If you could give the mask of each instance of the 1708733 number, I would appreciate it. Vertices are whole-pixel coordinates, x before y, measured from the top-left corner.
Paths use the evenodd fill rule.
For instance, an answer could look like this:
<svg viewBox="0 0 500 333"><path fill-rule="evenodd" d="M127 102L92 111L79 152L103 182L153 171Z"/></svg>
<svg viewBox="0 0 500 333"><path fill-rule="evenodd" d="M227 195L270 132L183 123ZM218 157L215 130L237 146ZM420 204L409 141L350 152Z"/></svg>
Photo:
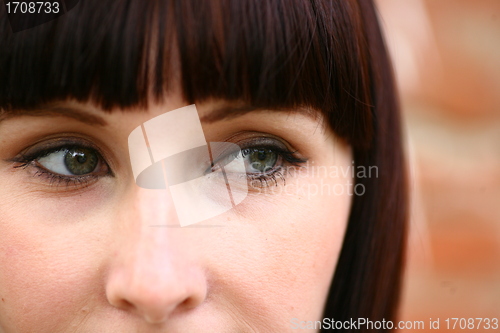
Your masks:
<svg viewBox="0 0 500 333"><path fill-rule="evenodd" d="M56 14L60 12L60 6L59 2L14 2L8 1L10 2L6 2L7 13L10 14L20 13L25 14L38 14L42 13L49 14Z"/></svg>
<svg viewBox="0 0 500 333"><path fill-rule="evenodd" d="M499 323L498 318L448 318L444 321L446 322L447 329L454 329L452 330L462 329L460 330L468 329L472 330L473 329L480 330L488 329L497 330L499 327Z"/></svg>

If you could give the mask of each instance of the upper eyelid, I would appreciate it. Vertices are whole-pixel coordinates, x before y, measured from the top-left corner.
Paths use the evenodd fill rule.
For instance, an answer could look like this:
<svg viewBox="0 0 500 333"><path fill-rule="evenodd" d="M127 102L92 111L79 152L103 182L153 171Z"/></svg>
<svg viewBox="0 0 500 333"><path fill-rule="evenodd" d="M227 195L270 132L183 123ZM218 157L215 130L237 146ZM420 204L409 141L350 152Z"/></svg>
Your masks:
<svg viewBox="0 0 500 333"><path fill-rule="evenodd" d="M81 147L94 150L98 153L100 157L104 159L104 155L102 151L99 147L88 140L77 138L63 138L55 140L49 140L34 144L24 149L17 155L13 158L7 161L14 162L18 162L22 160L34 160L62 150L65 148L77 147Z"/></svg>
<svg viewBox="0 0 500 333"><path fill-rule="evenodd" d="M307 161L309 159L302 154L302 153L286 140L280 137L275 136L271 134L265 133L254 133L258 135L248 138L244 138L235 142L231 141L232 142L238 144L242 150L246 148L262 147L263 148L273 149L274 150L284 154L291 154L298 155L296 159L298 163Z"/></svg>
<svg viewBox="0 0 500 333"><path fill-rule="evenodd" d="M22 157L23 159L28 160L34 160L42 158L61 151L64 150L65 146L62 146L58 148L57 147L52 149L45 149L41 151L35 152L33 152L29 154L23 154Z"/></svg>
<svg viewBox="0 0 500 333"><path fill-rule="evenodd" d="M242 144L241 142L235 143L240 147L239 151L225 152L216 155L213 159L214 164L223 159L232 155L236 154L236 155L241 153L246 149L253 149L264 148L272 150L279 154L284 153L294 153L297 151L292 151L288 149L285 145L267 144L260 141L254 140L256 141L250 141L246 144ZM273 141L277 141L274 138Z"/></svg>
<svg viewBox="0 0 500 333"><path fill-rule="evenodd" d="M256 136L248 138L244 138L233 143L238 144L243 150L243 148L259 146L268 146L277 148L288 149L290 145L283 140L278 138L263 135L261 136Z"/></svg>

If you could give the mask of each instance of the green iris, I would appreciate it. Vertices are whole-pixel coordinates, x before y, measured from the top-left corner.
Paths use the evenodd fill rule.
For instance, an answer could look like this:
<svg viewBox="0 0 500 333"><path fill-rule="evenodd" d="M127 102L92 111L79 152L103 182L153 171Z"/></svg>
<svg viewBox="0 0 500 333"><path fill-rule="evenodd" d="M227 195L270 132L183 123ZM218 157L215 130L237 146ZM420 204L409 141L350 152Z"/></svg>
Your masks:
<svg viewBox="0 0 500 333"><path fill-rule="evenodd" d="M250 167L250 172L255 173L265 173L270 171L274 168L278 158L278 154L270 149L262 148L256 148L252 149L243 149L243 156L247 157L247 161Z"/></svg>
<svg viewBox="0 0 500 333"><path fill-rule="evenodd" d="M67 150L64 159L65 164L69 172L75 175L82 175L90 173L94 171L97 166L98 162L98 157L96 153L89 149L83 148L74 148Z"/></svg>

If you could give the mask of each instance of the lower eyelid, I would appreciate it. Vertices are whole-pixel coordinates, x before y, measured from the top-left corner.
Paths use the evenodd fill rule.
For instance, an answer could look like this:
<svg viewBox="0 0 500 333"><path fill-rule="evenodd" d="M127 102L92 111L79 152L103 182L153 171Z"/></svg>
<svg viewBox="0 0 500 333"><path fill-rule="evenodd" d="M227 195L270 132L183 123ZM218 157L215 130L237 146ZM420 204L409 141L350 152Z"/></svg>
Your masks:
<svg viewBox="0 0 500 333"><path fill-rule="evenodd" d="M77 190L85 188L97 182L102 176L87 176L73 177L55 174L42 167L36 165L36 161L33 161L14 167L22 169L28 172L28 176L31 180L28 182L30 183L34 182L40 184L42 190L47 187L53 191L62 192L61 187L64 191L71 190Z"/></svg>
<svg viewBox="0 0 500 333"><path fill-rule="evenodd" d="M284 186L286 183L286 173L287 175L286 169L280 168L269 174L265 175L247 175L247 179L251 182L250 184L250 188L256 188L256 187L260 188L269 187L273 185L278 186L281 182Z"/></svg>

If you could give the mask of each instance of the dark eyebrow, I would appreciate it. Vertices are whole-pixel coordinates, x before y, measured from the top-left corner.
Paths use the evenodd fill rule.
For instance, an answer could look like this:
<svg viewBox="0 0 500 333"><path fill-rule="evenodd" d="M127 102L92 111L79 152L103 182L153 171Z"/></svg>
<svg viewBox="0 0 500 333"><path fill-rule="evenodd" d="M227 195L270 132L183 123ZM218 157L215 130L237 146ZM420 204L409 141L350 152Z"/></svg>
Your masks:
<svg viewBox="0 0 500 333"><path fill-rule="evenodd" d="M0 122L4 120L20 116L62 116L78 120L79 121L91 125L106 126L108 123L101 117L97 115L91 114L82 109L76 107L70 106L49 106L35 109L24 110L6 111L0 112Z"/></svg>
<svg viewBox="0 0 500 333"><path fill-rule="evenodd" d="M222 120L227 119L232 119L246 114L255 111L280 112L292 114L295 113L299 113L309 117L314 120L318 120L320 113L309 108L302 107L296 108L272 108L258 107L247 105L242 106L226 106L218 107L213 109L206 115L200 117L201 122L211 123Z"/></svg>
<svg viewBox="0 0 500 333"><path fill-rule="evenodd" d="M78 120L79 121L91 125L105 126L109 124L102 117L90 113L77 107L71 106L60 106L54 105L33 109L9 111L0 111L0 122L4 120L21 116L62 116ZM295 113L299 113L307 116L317 121L319 113L310 109L304 108L271 108L258 107L247 105L242 106L225 106L214 108L207 114L200 117L201 122L210 123L225 120L232 119L254 111L280 112Z"/></svg>

